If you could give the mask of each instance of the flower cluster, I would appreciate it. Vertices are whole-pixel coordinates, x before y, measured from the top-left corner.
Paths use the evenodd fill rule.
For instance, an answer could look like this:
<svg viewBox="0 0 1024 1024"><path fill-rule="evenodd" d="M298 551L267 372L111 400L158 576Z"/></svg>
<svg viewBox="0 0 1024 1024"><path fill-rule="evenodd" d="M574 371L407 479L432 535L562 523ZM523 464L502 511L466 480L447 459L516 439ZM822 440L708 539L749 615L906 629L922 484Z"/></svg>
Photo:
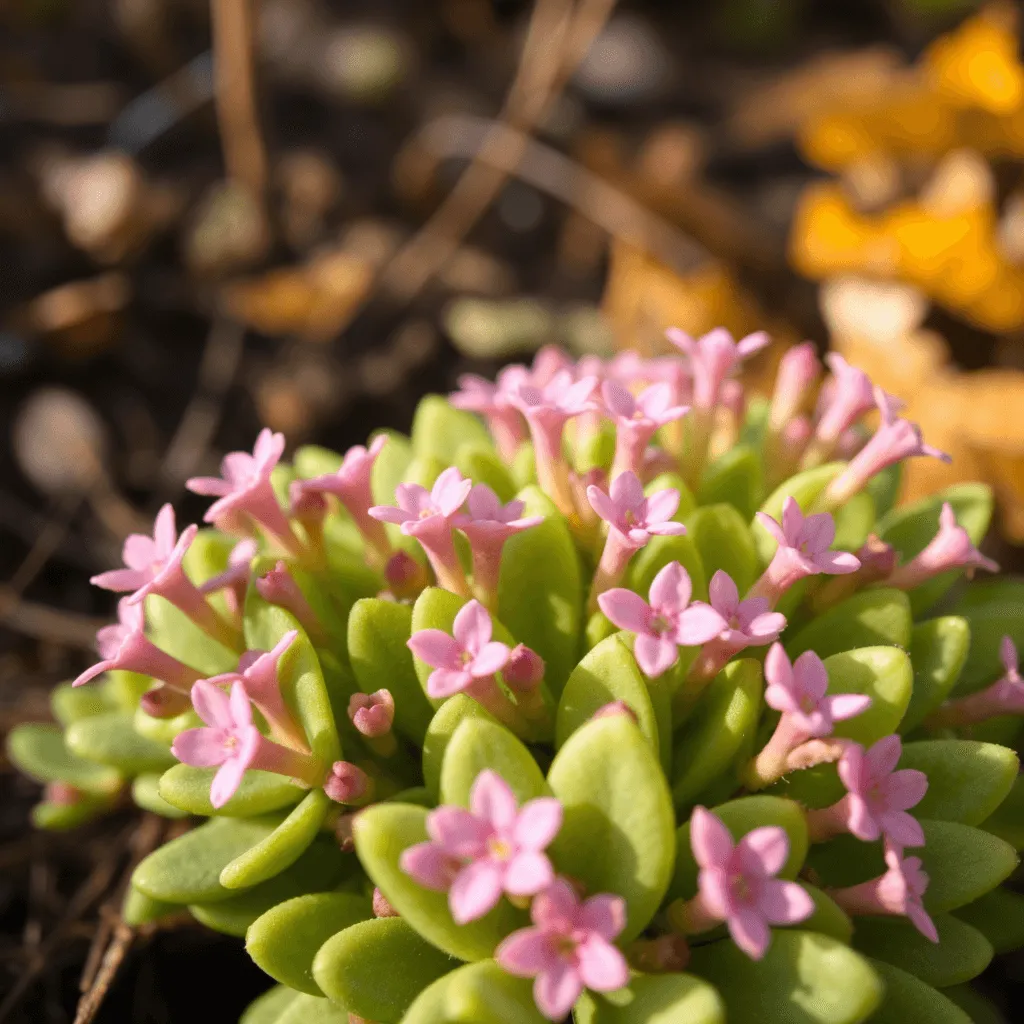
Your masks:
<svg viewBox="0 0 1024 1024"><path fill-rule="evenodd" d="M123 915L137 925L184 907L206 925L239 935L279 988L266 998L335 1020L427 1021L481 1018L481 1005L508 1006L519 1021L665 1018L749 1020L750 988L793 993L823 1009L822 1024L856 1024L883 1001L886 966L919 974L924 953L901 954L907 923L936 943L950 911L984 933L984 906L1016 864L1015 738L1024 719L1024 690L1017 659L1024 589L1015 581L959 582L996 564L978 551L991 503L980 489L954 490L912 507L893 507L903 460L941 456L864 373L833 354L823 367L809 342L784 353L771 396L748 395L738 373L768 342L719 330L699 339L670 331L678 356L572 360L553 348L489 381L466 375L451 398L426 397L409 438L389 431L341 455L307 446L284 462L285 438L268 432L188 487L215 499L205 521L178 534L171 506L160 510L152 535L127 538L122 567L93 580L121 594L117 623L99 631L100 661L54 695L58 726L22 726L10 737L11 760L48 785L38 822L64 828L113 807L125 791L154 814L209 819L155 851L137 867ZM925 981L942 981L950 956L926 961ZM260 1021L284 1014L269 1001Z"/></svg>

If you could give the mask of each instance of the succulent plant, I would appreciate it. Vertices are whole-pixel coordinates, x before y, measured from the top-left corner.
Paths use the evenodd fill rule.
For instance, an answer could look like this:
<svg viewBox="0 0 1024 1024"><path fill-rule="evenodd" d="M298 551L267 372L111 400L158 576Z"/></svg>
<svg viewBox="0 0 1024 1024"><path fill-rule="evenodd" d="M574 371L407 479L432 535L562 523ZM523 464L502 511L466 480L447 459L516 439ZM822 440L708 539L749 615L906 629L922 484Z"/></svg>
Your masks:
<svg viewBox="0 0 1024 1024"><path fill-rule="evenodd" d="M386 431L344 455L308 446L283 463L284 437L263 431L253 452L227 455L221 477L190 480L191 490L215 497L204 526L178 533L170 506L159 512L152 536L127 539L124 566L93 581L121 593L118 623L99 632L100 663L53 694L54 725L22 725L8 737L11 760L47 786L34 818L40 827L71 828L130 797L146 811L195 824L138 864L122 914L137 925L186 910L207 927L242 937L255 962L279 983L246 1011L245 1024L358 1022L539 1024L571 1017L580 1024L832 1024L990 1021L992 1012L966 984L998 953L1024 944L1024 898L1006 886L1024 841L1024 800L1016 756L1024 694L1015 651L1024 641L1024 583L1003 579L964 583L978 569L998 569L977 550L992 513L988 489L962 485L913 506L894 507L903 460L940 456L862 372L831 355L827 379L809 344L787 352L770 398L747 397L733 371L768 340L716 331L698 340L670 331L679 357L572 361L553 348L489 381L465 376L456 395L423 399L408 437Z"/></svg>

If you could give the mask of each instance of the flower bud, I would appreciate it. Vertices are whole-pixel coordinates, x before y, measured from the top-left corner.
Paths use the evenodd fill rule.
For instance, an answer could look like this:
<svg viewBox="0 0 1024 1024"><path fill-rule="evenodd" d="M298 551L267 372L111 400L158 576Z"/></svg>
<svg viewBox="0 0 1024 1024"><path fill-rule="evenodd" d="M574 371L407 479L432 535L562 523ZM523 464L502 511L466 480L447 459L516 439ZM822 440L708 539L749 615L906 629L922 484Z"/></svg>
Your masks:
<svg viewBox="0 0 1024 1024"><path fill-rule="evenodd" d="M545 664L542 658L531 649L523 644L518 644L512 651L508 662L502 672L505 683L515 692L528 692L536 688L544 678Z"/></svg>
<svg viewBox="0 0 1024 1024"><path fill-rule="evenodd" d="M398 551L389 558L385 566L384 575L389 592L398 600L414 600L429 583L429 577L425 567L404 551Z"/></svg>
<svg viewBox="0 0 1024 1024"><path fill-rule="evenodd" d="M389 902L380 889L375 887L372 896L372 907L375 918L381 918L400 917L399 913Z"/></svg>
<svg viewBox="0 0 1024 1024"><path fill-rule="evenodd" d="M390 732L394 717L394 700L388 689L381 689L372 694L356 693L350 699L348 707L348 715L354 726L363 736L373 738L384 736Z"/></svg>
<svg viewBox="0 0 1024 1024"><path fill-rule="evenodd" d="M337 761L332 765L330 773L323 787L327 795L336 802L356 806L362 806L373 800L374 788L373 780L360 768L351 762Z"/></svg>

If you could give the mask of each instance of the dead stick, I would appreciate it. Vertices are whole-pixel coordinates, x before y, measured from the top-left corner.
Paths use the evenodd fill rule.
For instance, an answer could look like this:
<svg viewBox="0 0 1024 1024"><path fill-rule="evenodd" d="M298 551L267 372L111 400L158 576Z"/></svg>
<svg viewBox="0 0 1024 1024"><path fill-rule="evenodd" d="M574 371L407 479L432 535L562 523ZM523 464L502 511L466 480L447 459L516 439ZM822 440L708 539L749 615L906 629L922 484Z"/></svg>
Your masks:
<svg viewBox="0 0 1024 1024"><path fill-rule="evenodd" d="M214 93L225 163L228 177L247 188L256 202L262 207L267 181L267 160L260 130L256 99L254 59L254 33L253 0L211 0L211 11L214 59Z"/></svg>

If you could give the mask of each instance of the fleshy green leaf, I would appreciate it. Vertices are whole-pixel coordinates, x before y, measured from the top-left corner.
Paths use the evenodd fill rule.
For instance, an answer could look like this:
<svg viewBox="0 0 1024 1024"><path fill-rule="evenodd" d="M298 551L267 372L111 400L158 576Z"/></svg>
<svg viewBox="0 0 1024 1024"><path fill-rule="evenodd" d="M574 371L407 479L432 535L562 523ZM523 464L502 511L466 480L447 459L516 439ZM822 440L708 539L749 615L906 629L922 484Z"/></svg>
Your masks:
<svg viewBox="0 0 1024 1024"><path fill-rule="evenodd" d="M1018 850L1024 849L1024 774L1015 779L1008 795L995 811L983 821L981 827L1002 839Z"/></svg>
<svg viewBox="0 0 1024 1024"><path fill-rule="evenodd" d="M120 789L122 782L120 774L112 767L83 758L70 751L65 744L63 731L57 725L26 723L14 727L7 736L6 749L8 758L22 772L40 783L65 782L85 792L100 795L112 795Z"/></svg>
<svg viewBox="0 0 1024 1024"><path fill-rule="evenodd" d="M485 768L494 771L508 783L520 804L551 793L537 763L525 745L505 727L482 718L467 718L461 722L453 734L444 756L440 784L440 803L469 807L470 792L477 777Z"/></svg>
<svg viewBox="0 0 1024 1024"><path fill-rule="evenodd" d="M927 844L921 851L913 851L922 858L924 871L929 875L930 883L924 898L925 907L932 912L953 910L977 899L1005 880L1016 867L1018 858L1012 847L987 832L960 823L922 820Z"/></svg>
<svg viewBox="0 0 1024 1024"><path fill-rule="evenodd" d="M65 831L77 828L112 809L114 802L113 798L106 796L85 795L72 803L42 801L31 809L31 821L37 829L52 831Z"/></svg>
<svg viewBox="0 0 1024 1024"><path fill-rule="evenodd" d="M780 484L759 509L780 523L785 500L792 496L805 514L809 513L827 486L845 467L845 463L833 462L797 474ZM770 562L778 544L756 519L751 527L761 565L766 565Z"/></svg>
<svg viewBox="0 0 1024 1024"><path fill-rule="evenodd" d="M491 955L498 942L513 930L525 923L525 915L503 900L489 913L482 918L460 926L451 917L446 894L425 889L403 871L398 863L403 849L427 840L425 823L427 812L424 808L408 804L382 803L365 808L355 819L354 828L357 854L366 872L396 910L425 939L451 955L467 961L485 959Z"/></svg>
<svg viewBox="0 0 1024 1024"><path fill-rule="evenodd" d="M131 927L136 928L182 910L181 905L154 900L139 891L130 885L121 906L121 916L125 923Z"/></svg>
<svg viewBox="0 0 1024 1024"><path fill-rule="evenodd" d="M496 719L477 702L464 694L459 693L445 701L433 717L423 742L423 773L425 785L429 793L436 799L439 793L444 755L455 731L462 722L469 718L477 718L496 723Z"/></svg>
<svg viewBox="0 0 1024 1024"><path fill-rule="evenodd" d="M313 970L314 958L326 941L344 929L372 917L372 909L367 899L348 892L320 892L296 897L273 906L251 924L246 933L246 950L258 966L274 979L296 990L318 996L326 995L314 978Z"/></svg>
<svg viewBox="0 0 1024 1024"><path fill-rule="evenodd" d="M296 619L281 608L266 603L252 588L247 596L245 614L245 637L249 649L270 651L289 630L298 630L299 634L278 661L277 671L282 696L307 736L312 753L329 765L341 758L341 748L325 683L314 649Z"/></svg>
<svg viewBox="0 0 1024 1024"><path fill-rule="evenodd" d="M293 864L273 877L250 888L234 892L229 898L208 903L200 903L188 906L190 913L203 924L217 931L238 937L244 937L249 927L268 910L299 895L330 890L338 883L345 869L345 863L338 853L336 845L326 835L309 846Z"/></svg>
<svg viewBox="0 0 1024 1024"><path fill-rule="evenodd" d="M876 588L857 593L814 619L785 644L787 652L792 659L807 650L813 650L823 658L852 649L880 645L893 645L906 649L910 646L912 626L909 600L903 592L892 588Z"/></svg>
<svg viewBox="0 0 1024 1024"><path fill-rule="evenodd" d="M518 488L508 468L496 453L492 445L482 445L471 442L460 446L453 463L462 473L464 477L486 485L491 488L504 504L512 501Z"/></svg>
<svg viewBox="0 0 1024 1024"><path fill-rule="evenodd" d="M955 688L955 695L971 693L983 687L1001 676L1004 671L1000 661L999 648L1003 635L1009 635L1020 651L1024 651L1024 579L997 579L976 582L969 586L953 611L967 619L970 626L971 644L967 659Z"/></svg>
<svg viewBox="0 0 1024 1024"><path fill-rule="evenodd" d="M1010 952L1024 945L1024 895L999 886L973 902L956 910L954 916L972 926L983 934L997 954Z"/></svg>
<svg viewBox="0 0 1024 1024"><path fill-rule="evenodd" d="M327 448L317 445L304 445L295 450L293 457L293 466L297 476L303 479L307 479L336 473L342 464L344 458L341 454Z"/></svg>
<svg viewBox="0 0 1024 1024"><path fill-rule="evenodd" d="M662 770L645 737L627 714L593 720L574 732L556 756L547 780L564 807L564 823L549 852L558 870L582 881L590 892L608 892L620 894L627 902L627 926L620 940L627 941L640 933L654 915L670 881L675 853L675 829L671 799Z"/></svg>
<svg viewBox="0 0 1024 1024"><path fill-rule="evenodd" d="M394 505L396 486L403 481L409 464L413 457L412 444L406 436L396 431L386 430L377 433L385 433L388 438L374 464L371 474L371 488L375 502L385 505Z"/></svg>
<svg viewBox="0 0 1024 1024"><path fill-rule="evenodd" d="M823 891L808 883L798 882L812 898L815 908L812 916L798 926L804 930L820 933L831 937L849 946L854 929L853 923L844 911Z"/></svg>
<svg viewBox="0 0 1024 1024"><path fill-rule="evenodd" d="M170 655L209 677L234 670L237 666L238 653L228 649L199 629L186 614L158 595L150 595L145 600L147 633L156 645Z"/></svg>
<svg viewBox="0 0 1024 1024"><path fill-rule="evenodd" d="M631 559L628 577L629 587L646 599L654 579L660 570L673 561L678 562L684 567L690 577L693 589L692 600L708 600L707 582L700 553L690 535L676 536L655 536Z"/></svg>
<svg viewBox="0 0 1024 1024"><path fill-rule="evenodd" d="M137 776L132 782L132 797L137 806L152 813L165 817L174 819L186 817L188 813L169 803L160 796L159 787L161 777L159 773L148 773Z"/></svg>
<svg viewBox="0 0 1024 1024"><path fill-rule="evenodd" d="M191 707L180 714L171 718L159 718L150 716L140 707L135 707L132 717L132 726L137 733L147 739L166 748L170 747L177 735L184 730L201 726L202 722Z"/></svg>
<svg viewBox="0 0 1024 1024"><path fill-rule="evenodd" d="M62 683L53 690L50 699L50 706L54 717L62 726L67 726L79 719L118 709L116 703L111 699L106 688L101 684L86 685L75 687L68 683Z"/></svg>
<svg viewBox="0 0 1024 1024"><path fill-rule="evenodd" d="M941 508L944 502L949 502L952 506L959 524L966 530L974 544L980 544L988 529L992 514L993 500L991 489L984 484L970 483L956 485L912 504L894 509L878 524L878 533L882 540L892 545L901 554L901 561L906 562L921 552L938 532ZM959 569L942 574L910 592L913 614L919 615L933 605L962 573Z"/></svg>
<svg viewBox="0 0 1024 1024"><path fill-rule="evenodd" d="M524 516L544 515L543 522L510 538L504 546L498 592L499 617L516 639L534 649L546 662L545 681L557 698L577 660L581 642L583 596L578 555L564 518L539 488L530 485L517 496L525 502Z"/></svg>
<svg viewBox="0 0 1024 1024"><path fill-rule="evenodd" d="M672 520L682 523L697 507L697 502L686 483L678 473L670 472L663 472L646 484L644 489L647 496L666 489L673 489L678 491L680 496L679 505Z"/></svg>
<svg viewBox="0 0 1024 1024"><path fill-rule="evenodd" d="M875 525L876 515L874 500L867 491L862 491L854 496L834 513L836 532L832 547L837 550L856 551L863 545Z"/></svg>
<svg viewBox="0 0 1024 1024"><path fill-rule="evenodd" d="M167 747L139 734L133 727L133 716L125 712L109 712L78 720L65 731L65 741L69 750L83 759L110 765L128 776L151 771L162 771L177 762Z"/></svg>
<svg viewBox="0 0 1024 1024"><path fill-rule="evenodd" d="M939 1024L968 1024L968 1020L974 1024L1007 1024L1007 1020L991 1001L968 985L951 986L940 994L964 1011L967 1017L953 1018L944 1021L939 1018ZM903 1024L903 1020L895 1022L897 1024ZM931 1024L931 1019L927 1019L927 1024ZM916 1020L908 1024L917 1024Z"/></svg>
<svg viewBox="0 0 1024 1024"><path fill-rule="evenodd" d="M935 820L956 821L969 825L978 825L990 816L1008 795L1017 777L1019 761L1014 751L998 745L967 740L934 740L905 744L899 767L923 770L929 779L928 790L923 799L914 809L915 815Z"/></svg>
<svg viewBox="0 0 1024 1024"><path fill-rule="evenodd" d="M246 771L237 790L222 808L214 808L210 802L210 790L217 768L200 768L178 763L160 776L159 795L168 803L190 814L206 817L218 816L247 817L265 814L295 805L307 792L284 776L254 769Z"/></svg>
<svg viewBox="0 0 1024 1024"><path fill-rule="evenodd" d="M647 685L631 653L618 633L600 642L586 654L570 675L559 702L556 719L555 736L556 747L560 748L574 732L588 722L599 708L614 701L624 701L636 715L640 730L656 754L660 750L659 723ZM670 732L667 738L671 747Z"/></svg>
<svg viewBox="0 0 1024 1024"><path fill-rule="evenodd" d="M808 849L808 832L806 819L799 805L790 800L764 795L756 795L739 798L710 808L724 823L736 842L753 829L765 826L776 826L785 829L789 840L789 856L778 876L794 880L803 865ZM690 837L690 820L686 819L676 833L676 859L673 876L668 892L668 899L691 899L697 892L698 867L692 851Z"/></svg>
<svg viewBox="0 0 1024 1024"><path fill-rule="evenodd" d="M872 700L871 706L859 715L836 724L833 735L849 738L866 745L894 732L903 716L911 696L913 681L911 661L903 651L892 647L866 647L827 657L824 662L829 678L828 692L832 694L847 693L868 694Z"/></svg>
<svg viewBox="0 0 1024 1024"><path fill-rule="evenodd" d="M871 965L885 984L885 996L881 1006L871 1018L872 1024L971 1024L971 1019L944 994L905 971L883 961L873 960Z"/></svg>
<svg viewBox="0 0 1024 1024"><path fill-rule="evenodd" d="M955 685L966 660L971 644L970 628L966 619L958 616L945 616L917 624L913 628L910 651L914 674L913 690L909 705L900 726L900 731L905 734L921 723L925 717L941 705Z"/></svg>
<svg viewBox="0 0 1024 1024"><path fill-rule="evenodd" d="M333 1001L366 1020L399 1021L420 993L436 980L461 964L427 942L402 918L381 918L355 923L328 940L316 955L312 970L319 986Z"/></svg>
<svg viewBox="0 0 1024 1024"><path fill-rule="evenodd" d="M854 947L872 958L883 960L918 977L921 981L939 988L968 981L984 971L993 957L993 948L981 932L948 914L936 914L933 919L939 934L939 943L934 943L918 932L914 925L905 919L863 917L858 920L853 939Z"/></svg>
<svg viewBox="0 0 1024 1024"><path fill-rule="evenodd" d="M627 987L614 994L614 1002L605 998L587 993L584 998L591 1012L587 1019L595 1024L726 1024L725 1007L717 991L702 979L689 974L667 973L658 975L637 975L632 977Z"/></svg>
<svg viewBox="0 0 1024 1024"><path fill-rule="evenodd" d="M876 508L876 513L879 518L887 514L897 501L902 480L903 463L896 463L870 478L865 489L873 498Z"/></svg>
<svg viewBox="0 0 1024 1024"><path fill-rule="evenodd" d="M412 655L407 643L412 631L412 609L406 605L374 598L365 598L354 604L348 620L348 651L353 671L362 691L371 693L381 688L389 688L395 701L395 728L417 743L421 744L434 712L417 678Z"/></svg>
<svg viewBox="0 0 1024 1024"><path fill-rule="evenodd" d="M328 1000L299 992L284 1009L275 1024L349 1024L348 1013Z"/></svg>
<svg viewBox="0 0 1024 1024"><path fill-rule="evenodd" d="M881 981L864 958L829 936L798 930L774 930L770 947L761 961L750 960L732 941L726 940L692 948L691 965L693 972L713 984L725 1000L728 1024L855 1024L868 1018L882 1000L883 988Z"/></svg>
<svg viewBox="0 0 1024 1024"><path fill-rule="evenodd" d="M698 489L699 503L704 506L720 503L728 504L735 508L745 520L750 520L756 511L764 489L764 476L761 461L757 452L750 445L740 444L731 448L716 459L705 470Z"/></svg>
<svg viewBox="0 0 1024 1024"><path fill-rule="evenodd" d="M532 994L532 981L507 975L493 960L464 966L440 978L421 993L402 1020L402 1024L546 1024L546 1020L535 1006Z"/></svg>
<svg viewBox="0 0 1024 1024"><path fill-rule="evenodd" d="M269 835L241 853L224 867L220 875L220 883L228 889L246 888L266 881L296 862L317 836L331 806L331 800L321 788L310 791L282 822Z"/></svg>
<svg viewBox="0 0 1024 1024"><path fill-rule="evenodd" d="M686 520L688 535L694 542L700 555L706 579L710 581L716 571L723 570L731 576L741 595L747 591L759 574L757 555L752 534L745 518L734 508L726 503L699 507Z"/></svg>
<svg viewBox="0 0 1024 1024"><path fill-rule="evenodd" d="M753 739L761 706L762 686L761 666L754 659L741 659L732 662L711 682L692 716L681 730L675 749L672 779L672 794L677 807L690 802L722 773L729 769L745 745Z"/></svg>
<svg viewBox="0 0 1024 1024"><path fill-rule="evenodd" d="M411 432L412 447L415 455L421 457L433 457L447 465L453 464L460 447L469 442L487 448L492 447L490 435L480 419L471 413L455 408L441 395L426 395L420 401L415 412Z"/></svg>
<svg viewBox="0 0 1024 1024"><path fill-rule="evenodd" d="M236 857L270 835L278 823L277 818L213 819L165 844L144 859L136 868L131 883L148 897L166 902L185 904L208 902L231 897L233 892L220 884L219 877L222 869Z"/></svg>
<svg viewBox="0 0 1024 1024"><path fill-rule="evenodd" d="M239 1024L277 1024L281 1016L299 994L284 986L278 985L269 990L250 1003L239 1020Z"/></svg>

